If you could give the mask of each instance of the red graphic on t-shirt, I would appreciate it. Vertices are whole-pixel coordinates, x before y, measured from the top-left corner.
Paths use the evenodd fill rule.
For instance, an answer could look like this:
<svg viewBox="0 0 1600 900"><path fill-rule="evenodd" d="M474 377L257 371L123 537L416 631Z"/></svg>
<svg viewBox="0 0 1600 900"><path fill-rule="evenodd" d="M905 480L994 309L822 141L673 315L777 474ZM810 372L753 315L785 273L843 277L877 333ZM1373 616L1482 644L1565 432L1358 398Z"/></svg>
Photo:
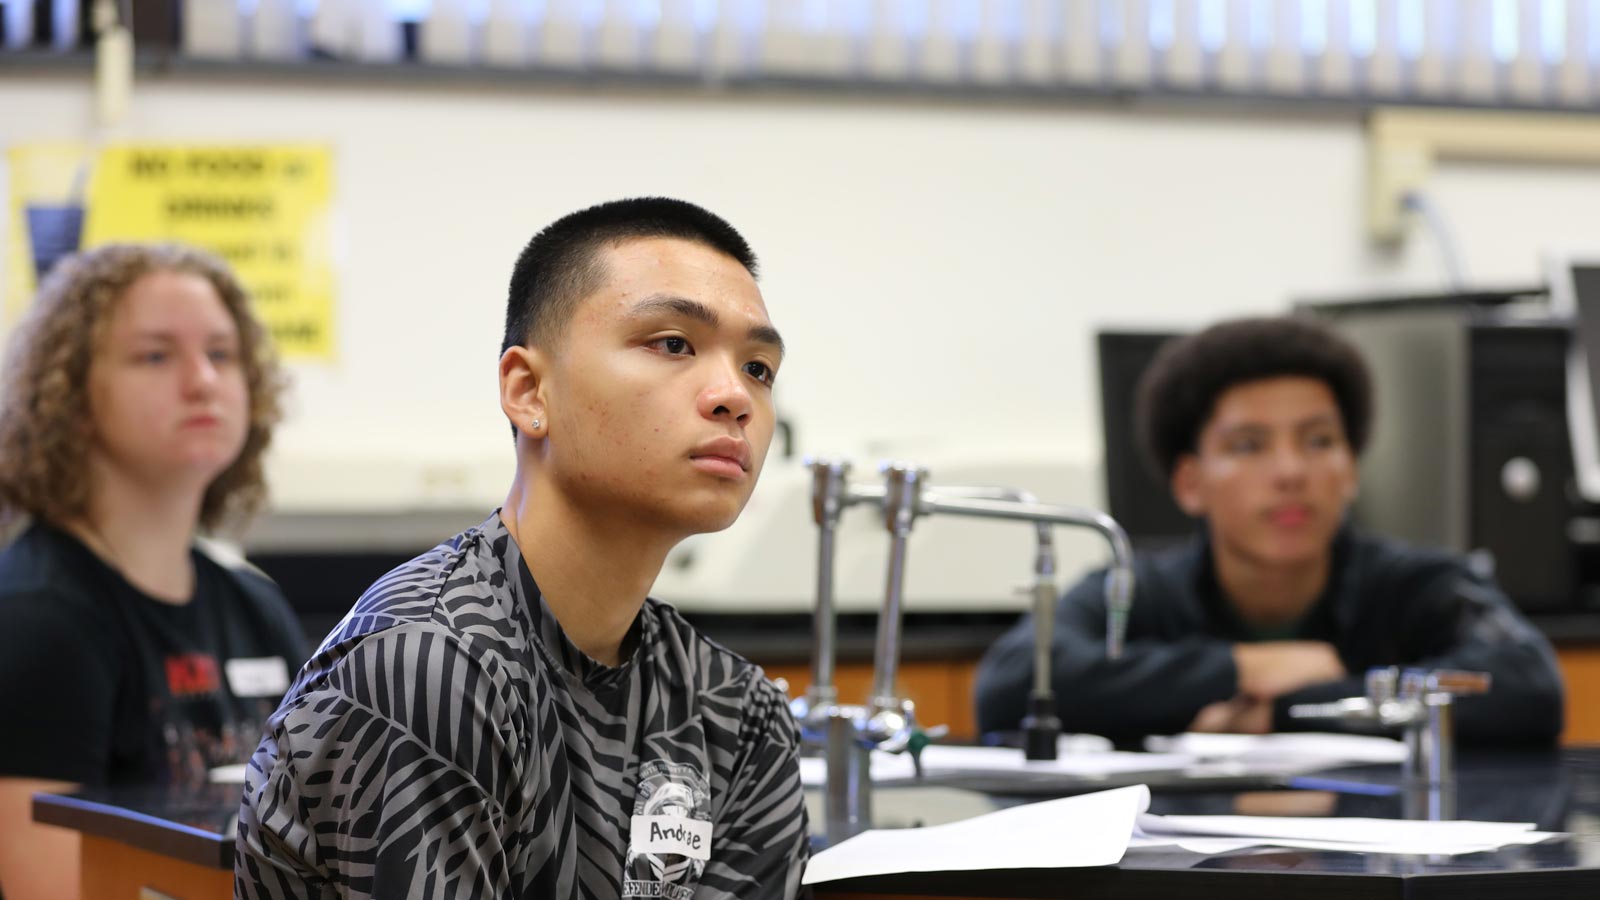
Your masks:
<svg viewBox="0 0 1600 900"><path fill-rule="evenodd" d="M165 658L165 665L169 690L172 696L177 697L214 692L219 688L220 682L217 663L213 655L197 653L186 653Z"/></svg>

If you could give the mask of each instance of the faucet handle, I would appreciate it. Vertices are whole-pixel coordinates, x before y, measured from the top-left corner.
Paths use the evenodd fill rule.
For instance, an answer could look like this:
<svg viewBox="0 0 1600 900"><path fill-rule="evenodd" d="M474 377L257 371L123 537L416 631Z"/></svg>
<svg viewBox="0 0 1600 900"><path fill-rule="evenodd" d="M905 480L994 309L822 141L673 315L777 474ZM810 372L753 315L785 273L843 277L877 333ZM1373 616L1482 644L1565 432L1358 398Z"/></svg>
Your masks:
<svg viewBox="0 0 1600 900"><path fill-rule="evenodd" d="M1289 707L1288 714L1292 719L1328 719L1344 721L1378 721L1380 704L1365 697L1352 697L1325 703L1295 704Z"/></svg>
<svg viewBox="0 0 1600 900"><path fill-rule="evenodd" d="M914 701L908 698L883 697L873 699L871 706L871 713L863 725L863 732L876 742L876 748L890 752L911 752L914 757L931 742L947 735L949 730L947 724L923 728L916 718Z"/></svg>
<svg viewBox="0 0 1600 900"><path fill-rule="evenodd" d="M830 719L839 714L840 707L836 690L831 687L823 688L812 684L802 695L789 701L789 709L801 732L803 741L815 743L822 740L825 736Z"/></svg>
<svg viewBox="0 0 1600 900"><path fill-rule="evenodd" d="M889 460L880 464L879 471L884 477L884 495L883 509L885 525L892 534L909 533L913 521L924 512L922 496L928 477L928 470L914 463L897 460Z"/></svg>
<svg viewBox="0 0 1600 900"><path fill-rule="evenodd" d="M1371 667L1364 676L1364 696L1351 697L1329 702L1292 705L1287 712L1290 717L1300 719L1327 719L1343 721L1360 721L1381 722L1396 698L1401 674L1398 667Z"/></svg>
<svg viewBox="0 0 1600 900"><path fill-rule="evenodd" d="M1406 669L1402 676L1402 695L1418 698L1437 695L1459 696L1486 693L1491 687L1492 677L1489 673L1459 670L1429 670L1419 669Z"/></svg>
<svg viewBox="0 0 1600 900"><path fill-rule="evenodd" d="M806 456L805 461L813 476L812 493L813 515L818 526L837 522L843 506L851 465L848 460Z"/></svg>
<svg viewBox="0 0 1600 900"><path fill-rule="evenodd" d="M1374 704L1378 704L1395 699L1398 694L1401 672L1398 666L1370 667L1364 677L1365 698Z"/></svg>

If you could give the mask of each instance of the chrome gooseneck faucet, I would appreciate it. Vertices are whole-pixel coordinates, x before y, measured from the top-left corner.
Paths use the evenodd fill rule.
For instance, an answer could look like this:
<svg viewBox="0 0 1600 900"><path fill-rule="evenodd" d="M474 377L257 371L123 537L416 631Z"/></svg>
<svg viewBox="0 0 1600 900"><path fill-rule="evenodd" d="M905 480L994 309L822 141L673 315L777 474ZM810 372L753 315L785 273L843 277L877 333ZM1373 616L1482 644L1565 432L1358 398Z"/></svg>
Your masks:
<svg viewBox="0 0 1600 900"><path fill-rule="evenodd" d="M927 470L908 463L892 462L882 465L883 487L849 484L849 463L815 458L807 462L813 473L813 513L819 529L817 599L815 614L812 685L790 705L807 742L824 750L828 780L823 798L826 836L833 843L871 826L870 750L908 751L920 772L919 753L931 736L917 724L913 702L894 694L900 658L905 570L909 536L918 516L936 513L1034 522L1038 536L1033 597L1035 620L1035 679L1024 724L1026 751L1029 759L1055 759L1060 725L1054 711L1050 654L1055 599L1053 525L1089 526L1108 537L1114 560L1106 585L1108 654L1119 655L1134 585L1127 536L1114 520L1096 511L1041 504L1025 491L995 487L927 487ZM864 706L839 704L833 680L836 642L833 599L834 543L839 517L849 505L878 504L891 540L884 598L876 634L872 688Z"/></svg>
<svg viewBox="0 0 1600 900"><path fill-rule="evenodd" d="M1491 687L1491 675L1477 672L1390 667L1369 669L1365 677L1365 696L1318 704L1298 704L1290 707L1289 716L1302 719L1328 719L1368 723L1380 728L1402 730L1408 752L1402 769L1405 783L1437 787L1454 781L1454 697L1485 692Z"/></svg>
<svg viewBox="0 0 1600 900"><path fill-rule="evenodd" d="M1132 602L1134 583L1131 546L1124 530L1113 518L1096 510L1039 503L1026 499L1000 500L974 495L969 488L943 488L926 492L921 499L926 513L1033 522L1043 534L1052 524L1092 528L1106 538L1113 556L1104 589L1104 599L1107 616L1106 649L1110 659L1120 656ZM1034 683L1030 693L1028 714L1023 722L1025 749L1028 759L1054 759L1060 727L1051 682L1051 642L1055 601L1053 578L1045 579L1043 558L1048 549L1042 536L1034 600ZM1053 549L1047 567L1053 571Z"/></svg>

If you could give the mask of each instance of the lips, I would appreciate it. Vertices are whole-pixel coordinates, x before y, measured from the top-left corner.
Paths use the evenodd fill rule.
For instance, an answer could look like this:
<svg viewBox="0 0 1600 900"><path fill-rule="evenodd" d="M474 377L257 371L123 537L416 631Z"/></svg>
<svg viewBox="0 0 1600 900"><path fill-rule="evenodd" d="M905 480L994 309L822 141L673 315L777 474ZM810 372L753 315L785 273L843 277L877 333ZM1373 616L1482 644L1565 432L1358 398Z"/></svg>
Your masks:
<svg viewBox="0 0 1600 900"><path fill-rule="evenodd" d="M751 453L749 444L745 441L730 437L720 437L707 442L697 447L690 455L691 459L700 460L723 460L738 466L741 470L749 472Z"/></svg>
<svg viewBox="0 0 1600 900"><path fill-rule="evenodd" d="M1311 518L1311 510L1309 506L1298 504L1288 504L1271 508L1267 514L1268 520L1279 527L1297 527L1307 524Z"/></svg>
<svg viewBox="0 0 1600 900"><path fill-rule="evenodd" d="M220 417L207 414L201 414L188 417L181 422L181 427L188 428L203 428L214 427L220 423Z"/></svg>

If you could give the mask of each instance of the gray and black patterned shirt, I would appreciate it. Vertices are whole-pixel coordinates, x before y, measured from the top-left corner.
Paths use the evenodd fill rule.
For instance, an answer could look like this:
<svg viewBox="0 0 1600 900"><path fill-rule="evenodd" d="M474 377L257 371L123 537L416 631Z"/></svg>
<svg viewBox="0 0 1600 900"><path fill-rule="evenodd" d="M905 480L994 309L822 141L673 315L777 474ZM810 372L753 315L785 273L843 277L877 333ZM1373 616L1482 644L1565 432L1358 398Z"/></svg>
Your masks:
<svg viewBox="0 0 1600 900"><path fill-rule="evenodd" d="M623 665L607 668L576 649L545 604L499 514L387 574L369 589L302 671L269 724L247 772L234 869L237 898L721 898L794 897L806 856L806 818L798 772L796 731L784 697L757 667L695 632L669 605L648 600L623 645Z"/></svg>

